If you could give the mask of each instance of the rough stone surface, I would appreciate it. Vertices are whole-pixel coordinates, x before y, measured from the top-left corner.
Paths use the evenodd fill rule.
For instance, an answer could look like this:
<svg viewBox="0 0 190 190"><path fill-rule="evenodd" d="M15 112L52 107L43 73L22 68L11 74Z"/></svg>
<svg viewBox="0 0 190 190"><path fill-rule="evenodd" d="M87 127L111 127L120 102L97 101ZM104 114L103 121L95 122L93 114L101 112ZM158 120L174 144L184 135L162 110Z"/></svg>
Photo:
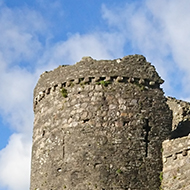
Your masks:
<svg viewBox="0 0 190 190"><path fill-rule="evenodd" d="M190 103L180 100L174 99L176 98L167 97L167 102L169 106L173 113L173 126L172 124L173 131L171 132L170 139L163 142L163 174L162 189L165 190L189 190L190 188L190 165L190 135L189 137L190 129Z"/></svg>
<svg viewBox="0 0 190 190"><path fill-rule="evenodd" d="M189 190L190 188L189 175L190 177L190 136L185 136L185 137L164 141L163 146L163 175L162 188L165 190Z"/></svg>
<svg viewBox="0 0 190 190"><path fill-rule="evenodd" d="M127 190L159 190L161 183L159 177L162 170L162 142L169 137L172 124L172 113L167 104L162 90L159 86L163 81L158 75L153 66L141 55L134 55L115 60L102 60L98 61L88 57L83 58L80 62L72 66L61 66L53 71L42 74L34 91L34 112L35 114L33 136L31 184L30 190Z"/></svg>
<svg viewBox="0 0 190 190"><path fill-rule="evenodd" d="M173 130L177 129L178 126L179 128L179 124L187 120L190 120L190 103L185 101L179 100L176 99L171 97L167 97L167 103L172 111L173 113L172 131Z"/></svg>

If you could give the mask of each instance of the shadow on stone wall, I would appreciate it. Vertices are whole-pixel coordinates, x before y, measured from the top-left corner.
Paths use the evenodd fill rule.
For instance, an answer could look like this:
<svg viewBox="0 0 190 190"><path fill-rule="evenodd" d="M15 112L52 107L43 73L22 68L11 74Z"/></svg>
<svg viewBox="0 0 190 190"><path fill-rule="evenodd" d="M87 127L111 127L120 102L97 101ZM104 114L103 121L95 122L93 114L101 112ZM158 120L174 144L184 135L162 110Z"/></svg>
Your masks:
<svg viewBox="0 0 190 190"><path fill-rule="evenodd" d="M179 123L177 127L174 131L171 132L170 139L174 139L179 138L186 136L188 136L190 132L190 121L188 120L183 121L179 122Z"/></svg>

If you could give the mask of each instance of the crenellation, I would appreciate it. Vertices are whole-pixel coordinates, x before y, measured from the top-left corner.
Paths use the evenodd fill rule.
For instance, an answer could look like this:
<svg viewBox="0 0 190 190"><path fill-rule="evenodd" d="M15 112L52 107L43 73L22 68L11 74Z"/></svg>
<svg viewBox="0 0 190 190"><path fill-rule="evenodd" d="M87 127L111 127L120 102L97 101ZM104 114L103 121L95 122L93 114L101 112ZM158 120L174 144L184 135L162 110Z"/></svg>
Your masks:
<svg viewBox="0 0 190 190"><path fill-rule="evenodd" d="M172 129L175 130L179 127L178 125L184 121L186 120L190 120L190 103L185 101L179 100L176 99L171 97L167 97L167 103L172 111L173 111L173 116Z"/></svg>
<svg viewBox="0 0 190 190"><path fill-rule="evenodd" d="M185 136L185 137L169 140L163 142L163 149L164 149L163 153L163 157L168 158L168 157L172 157L172 155L177 154L175 155L181 154L183 153L185 155L183 152L184 151L189 151L190 149L190 136Z"/></svg>
<svg viewBox="0 0 190 190"><path fill-rule="evenodd" d="M159 87L159 83L155 83L154 81L149 81L148 79L134 78L130 78L126 77L118 76L92 77L91 76L89 77L74 79L70 79L70 80L66 82L62 82L58 84L55 84L51 87L49 87L43 91L40 91L36 98L34 98L35 103L34 104L34 108L47 94L48 96L51 92L55 92L58 88L60 90L63 88L68 87L72 87L76 84L85 85L90 83L98 85L102 85L104 86L109 84L113 82L119 82L130 83L134 83L139 86L142 90L145 90L149 88L155 88ZM97 88L98 90L98 87Z"/></svg>
<svg viewBox="0 0 190 190"><path fill-rule="evenodd" d="M189 186L189 181L190 167L188 166L190 162L190 136L185 136L185 137L168 140L163 142L163 175L164 173L162 184L164 190L170 189L174 190L181 189L187 189L184 187L188 186ZM182 183L185 186L181 186Z"/></svg>
<svg viewBox="0 0 190 190"><path fill-rule="evenodd" d="M130 55L125 57L113 60L95 60L90 57L83 57L82 60L74 65L66 66L61 66L52 71L43 73L40 78L34 90L34 114L35 112L33 135L32 161L31 176L31 190L44 190L48 189L55 190L59 189L80 190L157 190L161 188L164 190L187 190L190 186L189 182L190 170L190 132L190 104L170 97L165 97L160 85L164 82L159 76L155 70L154 66L147 62L145 57L140 55Z"/></svg>

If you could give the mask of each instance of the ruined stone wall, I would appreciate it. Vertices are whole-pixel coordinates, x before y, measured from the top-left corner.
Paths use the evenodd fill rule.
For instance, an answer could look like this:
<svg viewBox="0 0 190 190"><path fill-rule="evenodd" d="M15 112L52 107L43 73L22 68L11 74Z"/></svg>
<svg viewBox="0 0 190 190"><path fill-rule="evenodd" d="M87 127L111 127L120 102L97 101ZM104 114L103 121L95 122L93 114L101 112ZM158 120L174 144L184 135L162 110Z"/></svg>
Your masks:
<svg viewBox="0 0 190 190"><path fill-rule="evenodd" d="M162 142L167 138L172 126L172 117L162 90L159 85L163 82L155 71L154 67L150 65L143 56L138 55L134 55L115 60L103 60L97 61L90 58L85 58L75 65L60 67L50 72L42 74L34 91L34 109L35 117L34 122L32 156L31 183L30 190L97 190L158 190L160 187L160 181L159 177L162 170Z"/></svg>
<svg viewBox="0 0 190 190"><path fill-rule="evenodd" d="M184 136L186 137L176 138L178 139L168 140L164 141L163 146L163 177L162 186L164 190L189 190L190 188L190 180L189 182L190 176L190 136Z"/></svg>
<svg viewBox="0 0 190 190"><path fill-rule="evenodd" d="M172 130L176 130L179 126L179 124L181 124L186 121L189 120L190 122L190 103L182 100L178 100L172 97L167 97L167 103L172 111L173 115L172 128Z"/></svg>
<svg viewBox="0 0 190 190"><path fill-rule="evenodd" d="M162 188L165 190L189 190L190 188L190 135L189 137L190 129L190 103L180 100L174 99L176 98L167 97L167 103L172 111L173 113L173 126L172 124L173 131L171 132L170 139L163 142L163 175Z"/></svg>

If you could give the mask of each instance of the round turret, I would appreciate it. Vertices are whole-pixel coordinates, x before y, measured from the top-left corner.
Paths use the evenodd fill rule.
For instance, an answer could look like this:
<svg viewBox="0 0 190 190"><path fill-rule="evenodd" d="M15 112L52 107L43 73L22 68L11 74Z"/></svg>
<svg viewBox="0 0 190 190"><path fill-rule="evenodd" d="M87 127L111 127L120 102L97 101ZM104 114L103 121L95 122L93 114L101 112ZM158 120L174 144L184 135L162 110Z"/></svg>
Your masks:
<svg viewBox="0 0 190 190"><path fill-rule="evenodd" d="M159 189L160 185L159 175L162 170L162 142L168 137L172 124L172 119L171 112L168 107L160 85L164 82L158 75L153 66L141 55L135 55L113 60L95 60L90 57L85 57L79 62L71 66L61 66L53 71L43 73L40 78L34 90L34 112L35 114L33 136L31 183L31 190L96 190L127 190L131 189L146 190L155 190Z"/></svg>

